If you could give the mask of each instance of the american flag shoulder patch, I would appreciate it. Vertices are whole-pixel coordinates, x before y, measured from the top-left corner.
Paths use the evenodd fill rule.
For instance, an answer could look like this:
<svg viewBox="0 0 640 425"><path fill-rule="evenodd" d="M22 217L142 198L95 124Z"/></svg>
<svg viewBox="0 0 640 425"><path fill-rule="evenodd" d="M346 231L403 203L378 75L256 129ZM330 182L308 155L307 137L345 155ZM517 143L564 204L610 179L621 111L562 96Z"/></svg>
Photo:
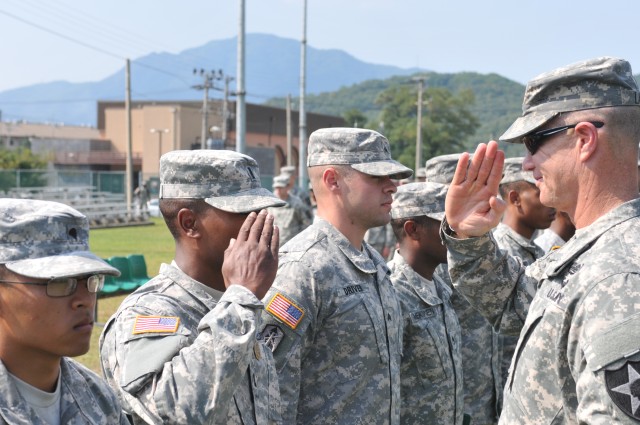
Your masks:
<svg viewBox="0 0 640 425"><path fill-rule="evenodd" d="M297 327L304 315L304 310L299 307L280 293L276 293L269 302L266 308L266 310L293 329Z"/></svg>
<svg viewBox="0 0 640 425"><path fill-rule="evenodd" d="M133 334L152 333L174 333L177 331L180 319L179 317L167 316L148 316L138 315L136 318L133 329Z"/></svg>

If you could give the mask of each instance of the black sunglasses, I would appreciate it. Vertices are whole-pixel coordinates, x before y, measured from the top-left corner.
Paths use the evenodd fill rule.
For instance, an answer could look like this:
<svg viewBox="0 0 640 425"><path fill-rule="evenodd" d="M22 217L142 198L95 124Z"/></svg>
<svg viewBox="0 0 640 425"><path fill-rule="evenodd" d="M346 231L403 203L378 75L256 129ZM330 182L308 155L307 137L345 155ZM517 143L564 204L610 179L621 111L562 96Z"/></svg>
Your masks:
<svg viewBox="0 0 640 425"><path fill-rule="evenodd" d="M22 284L31 285L46 286L46 294L50 297L64 297L69 296L76 292L78 281L86 279L87 283L87 288L90 293L97 293L103 288L105 279L104 275L98 274L96 275L92 275L86 278L78 278L73 277L65 278L55 278L51 279L47 282L31 282L9 281L0 281L0 283L13 284Z"/></svg>
<svg viewBox="0 0 640 425"><path fill-rule="evenodd" d="M542 145L544 139L563 131L574 128L580 123L575 124L543 130L538 131L524 136L521 139L526 148L530 153L532 155L534 155ZM598 121L594 122L588 121L592 124L597 128L600 128L604 126L604 123Z"/></svg>

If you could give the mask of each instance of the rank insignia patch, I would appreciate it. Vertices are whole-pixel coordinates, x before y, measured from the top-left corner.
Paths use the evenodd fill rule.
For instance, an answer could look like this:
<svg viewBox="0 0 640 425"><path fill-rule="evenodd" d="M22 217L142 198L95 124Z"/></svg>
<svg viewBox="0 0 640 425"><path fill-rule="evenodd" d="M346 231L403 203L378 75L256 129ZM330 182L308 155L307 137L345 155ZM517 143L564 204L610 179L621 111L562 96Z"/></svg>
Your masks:
<svg viewBox="0 0 640 425"><path fill-rule="evenodd" d="M640 362L629 361L624 366L617 370L609 371L605 371L605 378L607 390L613 402L627 415L640 421Z"/></svg>
<svg viewBox="0 0 640 425"><path fill-rule="evenodd" d="M280 293L276 293L276 294L267 305L266 310L281 320L286 324L293 329L295 329L304 315L304 311L289 300Z"/></svg>
<svg viewBox="0 0 640 425"><path fill-rule="evenodd" d="M278 326L269 324L265 326L260 336L261 341L274 353L284 336L283 332Z"/></svg>
<svg viewBox="0 0 640 425"><path fill-rule="evenodd" d="M147 316L137 315L132 334L153 333L174 333L177 331L179 323L179 317L163 316Z"/></svg>

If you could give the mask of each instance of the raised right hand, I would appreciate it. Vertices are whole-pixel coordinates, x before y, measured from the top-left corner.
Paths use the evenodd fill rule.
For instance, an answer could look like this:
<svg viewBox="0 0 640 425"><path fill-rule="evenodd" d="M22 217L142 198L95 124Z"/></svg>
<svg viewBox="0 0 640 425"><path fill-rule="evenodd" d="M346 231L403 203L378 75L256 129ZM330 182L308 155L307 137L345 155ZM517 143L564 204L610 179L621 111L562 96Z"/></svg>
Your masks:
<svg viewBox="0 0 640 425"><path fill-rule="evenodd" d="M229 246L225 251L222 272L226 288L233 284L237 284L245 287L255 294L258 299L263 299L275 279L278 263L279 237L279 229L274 224L274 217L264 209L257 214L253 211L247 218L240 229L237 239L231 239Z"/></svg>
<svg viewBox="0 0 640 425"><path fill-rule="evenodd" d="M498 149L497 142L491 141L487 144L479 144L469 165L469 153L463 153L458 162L454 177L448 191L445 204L445 211L447 222L456 233L456 237L461 239L483 235L498 225L506 207L506 203L497 197L499 185L502 175L504 160L504 152Z"/></svg>

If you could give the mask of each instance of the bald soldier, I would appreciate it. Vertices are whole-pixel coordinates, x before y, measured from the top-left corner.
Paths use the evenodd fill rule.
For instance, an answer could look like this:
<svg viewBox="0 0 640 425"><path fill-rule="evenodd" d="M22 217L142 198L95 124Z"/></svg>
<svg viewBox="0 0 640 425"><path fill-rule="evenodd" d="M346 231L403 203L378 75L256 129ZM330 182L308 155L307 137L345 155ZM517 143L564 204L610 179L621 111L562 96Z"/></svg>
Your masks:
<svg viewBox="0 0 640 425"><path fill-rule="evenodd" d="M280 422L279 390L271 352L256 338L263 306L260 300L271 285L277 268L278 230L273 227L273 217L262 208L283 205L282 201L260 185L258 164L251 157L230 151L211 150L171 151L160 159L160 210L175 241L175 256L171 264L162 264L159 274L127 297L105 326L99 343L103 373L136 424L267 424Z"/></svg>
<svg viewBox="0 0 640 425"><path fill-rule="evenodd" d="M518 258L499 251L489 230L497 225L506 205L496 197L505 157L494 141L478 146L469 165L467 153L462 155L447 196L446 219L442 227L448 250L451 277L468 299L502 332L519 332L520 336L504 391L504 405L500 420L504 424L634 424L640 422L640 348L638 307L640 303L640 202L637 185L637 158L640 135L640 93L629 63L621 59L601 57L565 66L539 76L528 82L523 103L523 113L499 139L506 142L523 143L528 151L523 164L524 169L533 173L542 203L568 213L576 227L576 234L560 249L553 251L526 268ZM531 285L538 288L534 296L526 292Z"/></svg>

